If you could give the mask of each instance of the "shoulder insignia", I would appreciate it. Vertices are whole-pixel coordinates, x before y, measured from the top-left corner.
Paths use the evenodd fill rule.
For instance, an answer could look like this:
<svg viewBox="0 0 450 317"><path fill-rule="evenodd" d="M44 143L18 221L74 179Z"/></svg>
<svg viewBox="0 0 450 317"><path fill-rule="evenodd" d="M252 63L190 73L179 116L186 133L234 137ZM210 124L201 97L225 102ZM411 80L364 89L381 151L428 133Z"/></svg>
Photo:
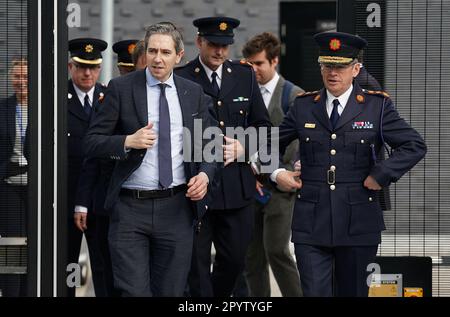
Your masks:
<svg viewBox="0 0 450 317"><path fill-rule="evenodd" d="M246 59L242 59L238 61L236 60L237 61L232 61L232 64L240 64L240 65L252 67L252 64L245 60Z"/></svg>
<svg viewBox="0 0 450 317"><path fill-rule="evenodd" d="M366 93L371 95L375 95L382 96L388 98L390 97L389 94L384 91L380 91L368 90L362 90Z"/></svg>
<svg viewBox="0 0 450 317"><path fill-rule="evenodd" d="M309 96L317 94L319 97L319 99L316 100L320 100L320 95L319 94L318 95L319 91L313 91L311 92L304 92L297 94L297 97L302 97ZM317 97L318 96L314 97L317 98Z"/></svg>

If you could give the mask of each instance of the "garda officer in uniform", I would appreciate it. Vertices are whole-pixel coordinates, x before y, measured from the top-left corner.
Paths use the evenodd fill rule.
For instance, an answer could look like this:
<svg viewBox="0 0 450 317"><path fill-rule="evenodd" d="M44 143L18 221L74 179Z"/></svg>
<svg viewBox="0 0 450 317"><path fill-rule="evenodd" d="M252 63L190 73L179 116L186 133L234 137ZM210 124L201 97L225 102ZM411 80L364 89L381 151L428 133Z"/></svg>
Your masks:
<svg viewBox="0 0 450 317"><path fill-rule="evenodd" d="M315 39L320 47L319 62L325 88L319 91L303 94L297 98L293 107L280 126L280 152L292 141L299 138L302 173L276 170L271 176L281 187L298 189L292 225L292 240L295 244L295 250L304 296L368 296L367 265L374 261L381 238L381 231L385 229L382 211L376 193L380 189L396 181L422 159L426 152L426 146L421 136L400 117L387 93L364 90L353 80L359 73L358 53L368 44L364 39L350 34L334 32L316 34ZM383 161L377 160L377 156L385 141L394 150L391 156Z"/></svg>
<svg viewBox="0 0 450 317"><path fill-rule="evenodd" d="M88 217L81 217L80 213L85 213L91 206L87 204L75 207L76 196L78 184L84 181L79 178L85 157L83 153L82 141L88 129L92 113L104 96L104 87L97 83L101 68L102 57L100 53L106 49L107 43L101 40L92 38L79 38L69 41L70 60L68 65L70 77L68 84L68 115L67 119L68 139L68 207L69 214L76 210L74 215L70 214L68 221L68 263L78 263L78 260L83 232L77 229L73 219L81 227L85 227L87 220L90 228L84 231L88 245L95 292L100 295L102 291L98 288L103 285L104 277L103 264L96 239L96 215L90 212ZM75 287L68 289L68 296L75 296Z"/></svg>
<svg viewBox="0 0 450 317"><path fill-rule="evenodd" d="M135 70L135 64L133 63L132 56L138 40L132 39L130 40L125 40L114 43L113 47L113 51L117 54L117 66L121 76L131 72Z"/></svg>
<svg viewBox="0 0 450 317"><path fill-rule="evenodd" d="M224 136L224 164L214 180L211 197L212 202L202 222L202 226L196 241L189 284L191 296L230 296L237 278L244 268L246 251L251 238L254 218L253 209L256 181L249 163L249 157L254 153L249 153L248 144L243 147L236 138ZM199 56L184 66L176 69L176 74L199 83L207 94L213 98L214 104L213 115L225 135L227 127L270 127L271 123L252 68L247 62L242 61L236 62L228 60L229 47L234 41L233 29L239 25L240 21L229 17L209 17L197 19L192 23L199 29L196 44L199 49ZM210 273L211 261L211 245L213 241L216 251L213 273ZM245 156L245 162L236 162L236 158Z"/></svg>

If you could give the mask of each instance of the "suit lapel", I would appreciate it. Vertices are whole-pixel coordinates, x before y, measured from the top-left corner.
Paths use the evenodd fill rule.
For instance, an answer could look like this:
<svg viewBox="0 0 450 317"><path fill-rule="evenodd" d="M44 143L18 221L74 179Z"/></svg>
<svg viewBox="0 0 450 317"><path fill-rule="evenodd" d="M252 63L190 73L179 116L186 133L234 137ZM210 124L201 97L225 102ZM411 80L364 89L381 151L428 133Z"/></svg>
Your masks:
<svg viewBox="0 0 450 317"><path fill-rule="evenodd" d="M331 125L326 109L326 101L327 97L325 88L320 91L320 98L317 102L313 111L314 115L317 119L324 127L330 131L333 129L331 129Z"/></svg>
<svg viewBox="0 0 450 317"><path fill-rule="evenodd" d="M362 94L360 87L355 84L357 83L354 83L354 87L352 92L345 107L343 112L340 117L337 123L337 125L335 129L336 130L345 125L346 123L354 118L362 112L363 108L363 103L358 103L356 99L356 95L358 94Z"/></svg>
<svg viewBox="0 0 450 317"><path fill-rule="evenodd" d="M192 118L192 111L191 107L190 96L188 90L185 86L182 80L180 80L180 77L174 74L173 76L176 88L181 109L183 120L183 126L187 128L191 131L193 131L193 127L192 124L193 120L189 120Z"/></svg>
<svg viewBox="0 0 450 317"><path fill-rule="evenodd" d="M71 96L71 97L68 101L68 111L70 112L81 120L89 122L89 118L85 112L76 92L74 88L72 80L69 80L68 91Z"/></svg>
<svg viewBox="0 0 450 317"><path fill-rule="evenodd" d="M101 86L100 84L96 84L96 85L93 96L92 105L92 109L96 109L98 105L98 103Z"/></svg>
<svg viewBox="0 0 450 317"><path fill-rule="evenodd" d="M226 61L223 64L222 73L222 77L220 91L219 96L222 98L228 94L239 81L236 77L238 75L233 72L233 68L231 66L230 62Z"/></svg>
<svg viewBox="0 0 450 317"><path fill-rule="evenodd" d="M138 116L138 120L142 127L148 125L148 116L147 93L146 69L142 70L138 70L136 76L134 76L133 93L134 104L136 109L136 112Z"/></svg>

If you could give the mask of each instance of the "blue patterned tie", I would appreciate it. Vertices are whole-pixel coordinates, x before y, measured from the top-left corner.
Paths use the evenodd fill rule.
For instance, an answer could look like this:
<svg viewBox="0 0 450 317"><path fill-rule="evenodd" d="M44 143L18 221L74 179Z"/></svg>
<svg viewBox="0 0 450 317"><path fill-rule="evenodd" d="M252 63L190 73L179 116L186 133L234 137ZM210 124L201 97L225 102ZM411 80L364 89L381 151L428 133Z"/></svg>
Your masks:
<svg viewBox="0 0 450 317"><path fill-rule="evenodd" d="M86 93L84 100L84 105L83 107L85 112L88 117L89 118L90 118L92 110L91 112L91 106L89 102L89 98L87 94Z"/></svg>
<svg viewBox="0 0 450 317"><path fill-rule="evenodd" d="M216 80L217 74L216 72L213 72L211 76L212 78L212 83L211 81L213 91L216 96L218 96L220 91L218 84Z"/></svg>
<svg viewBox="0 0 450 317"><path fill-rule="evenodd" d="M172 168L171 147L170 124L170 115L169 110L168 103L165 92L166 84L160 83L159 86L161 90L159 102L159 122L158 145L158 152L159 174L159 181L162 188L167 188L171 185L173 181Z"/></svg>
<svg viewBox="0 0 450 317"><path fill-rule="evenodd" d="M331 114L330 119L333 129L334 130L335 129L340 116L338 111L338 107L340 104L338 99L334 99L333 102L333 109Z"/></svg>

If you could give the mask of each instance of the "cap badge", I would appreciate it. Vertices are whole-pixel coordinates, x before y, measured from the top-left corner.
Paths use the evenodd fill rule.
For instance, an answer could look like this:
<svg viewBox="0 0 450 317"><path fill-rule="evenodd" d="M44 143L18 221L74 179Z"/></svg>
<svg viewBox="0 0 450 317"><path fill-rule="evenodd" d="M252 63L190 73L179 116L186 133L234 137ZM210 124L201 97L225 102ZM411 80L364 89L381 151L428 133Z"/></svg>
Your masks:
<svg viewBox="0 0 450 317"><path fill-rule="evenodd" d="M221 24L220 22L219 28L222 32L223 31L227 30L228 26L227 23L223 22Z"/></svg>
<svg viewBox="0 0 450 317"><path fill-rule="evenodd" d="M136 46L136 44L132 43L133 44L129 44L128 47L128 53L131 54L133 53Z"/></svg>
<svg viewBox="0 0 450 317"><path fill-rule="evenodd" d="M338 39L334 38L330 40L329 45L329 46L332 51L336 51L340 49L341 47L341 41Z"/></svg>
<svg viewBox="0 0 450 317"><path fill-rule="evenodd" d="M89 53L93 52L94 48L93 45L89 44L85 46L85 52Z"/></svg>

